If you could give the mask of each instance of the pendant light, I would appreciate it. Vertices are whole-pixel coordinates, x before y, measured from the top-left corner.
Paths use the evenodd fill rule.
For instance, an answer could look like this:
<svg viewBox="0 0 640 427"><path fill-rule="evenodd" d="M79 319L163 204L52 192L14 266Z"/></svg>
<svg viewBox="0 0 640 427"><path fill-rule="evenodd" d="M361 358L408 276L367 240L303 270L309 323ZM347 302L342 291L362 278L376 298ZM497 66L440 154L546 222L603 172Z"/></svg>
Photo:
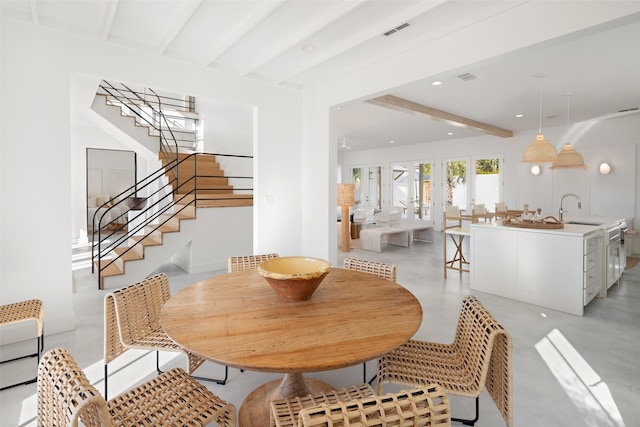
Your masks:
<svg viewBox="0 0 640 427"><path fill-rule="evenodd" d="M542 132L541 122L542 116L541 87L540 89L541 84L539 84L539 130L535 139L525 150L522 157L521 162L528 163L546 163L555 162L558 156L556 148L546 140ZM534 77L541 78L546 77L546 74L539 74Z"/></svg>
<svg viewBox="0 0 640 427"><path fill-rule="evenodd" d="M554 162L550 169L564 168L576 168L587 169L585 164L582 156L572 147L570 143L566 143L564 147L558 155L558 160ZM562 95L567 97L567 131L569 130L570 96L574 95L570 93Z"/></svg>

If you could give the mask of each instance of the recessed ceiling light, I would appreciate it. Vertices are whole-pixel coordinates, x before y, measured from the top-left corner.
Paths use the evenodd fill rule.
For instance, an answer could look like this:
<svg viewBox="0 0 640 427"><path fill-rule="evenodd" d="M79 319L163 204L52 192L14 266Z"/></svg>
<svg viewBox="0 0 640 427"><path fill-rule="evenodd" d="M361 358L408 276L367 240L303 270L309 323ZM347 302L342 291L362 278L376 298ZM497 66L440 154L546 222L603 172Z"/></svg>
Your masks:
<svg viewBox="0 0 640 427"><path fill-rule="evenodd" d="M438 86L442 84L442 81L436 80L437 81L433 81L431 84L434 86Z"/></svg>
<svg viewBox="0 0 640 427"><path fill-rule="evenodd" d="M524 114L516 114L515 116L516 118L520 118L524 117Z"/></svg>
<svg viewBox="0 0 640 427"><path fill-rule="evenodd" d="M390 144L394 144L396 142L394 140L390 140L389 142Z"/></svg>
<svg viewBox="0 0 640 427"><path fill-rule="evenodd" d="M452 132L448 132L448 135L452 135L455 133Z"/></svg>
<svg viewBox="0 0 640 427"><path fill-rule="evenodd" d="M342 108L343 107L339 106L335 108L338 110L341 110Z"/></svg>
<svg viewBox="0 0 640 427"><path fill-rule="evenodd" d="M315 50L315 45L309 44L304 44L306 45L302 45L300 49L303 51L307 52L311 52L311 51Z"/></svg>

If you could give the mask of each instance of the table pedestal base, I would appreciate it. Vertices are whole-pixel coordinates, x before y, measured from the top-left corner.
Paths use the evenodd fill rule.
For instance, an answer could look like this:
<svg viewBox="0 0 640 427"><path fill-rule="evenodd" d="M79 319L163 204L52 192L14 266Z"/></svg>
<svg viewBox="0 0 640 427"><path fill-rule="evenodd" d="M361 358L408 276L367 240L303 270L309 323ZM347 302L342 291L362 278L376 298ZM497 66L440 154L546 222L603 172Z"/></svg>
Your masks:
<svg viewBox="0 0 640 427"><path fill-rule="evenodd" d="M267 383L257 388L245 399L240 408L238 416L238 423L239 427L268 427L270 424L270 402L274 399L282 399L283 397L304 396L321 392L332 391L333 387L321 381L302 377L302 374L288 374L281 380L275 380Z"/></svg>

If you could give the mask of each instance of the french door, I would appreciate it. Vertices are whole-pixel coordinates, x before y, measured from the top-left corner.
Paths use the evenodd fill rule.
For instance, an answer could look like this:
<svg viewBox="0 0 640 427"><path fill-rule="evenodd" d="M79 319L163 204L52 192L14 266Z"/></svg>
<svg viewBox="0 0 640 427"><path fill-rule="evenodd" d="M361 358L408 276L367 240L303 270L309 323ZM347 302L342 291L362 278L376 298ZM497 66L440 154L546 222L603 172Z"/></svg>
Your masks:
<svg viewBox="0 0 640 427"><path fill-rule="evenodd" d="M408 222L431 221L432 217L432 171L433 169L431 161L411 161L392 164L391 169L392 206L402 207L403 211L402 217L410 221Z"/></svg>
<svg viewBox="0 0 640 427"><path fill-rule="evenodd" d="M450 158L443 159L443 211L445 206L457 206L462 210L471 213L470 204L471 206L470 193L468 190L469 186L469 171L470 158L466 157Z"/></svg>
<svg viewBox="0 0 640 427"><path fill-rule="evenodd" d="M381 210L382 187L381 186L381 174L382 168L378 165L372 165L352 168L352 181L355 185L356 192L355 197L356 207L372 207L377 211Z"/></svg>
<svg viewBox="0 0 640 427"><path fill-rule="evenodd" d="M476 158L473 163L469 157L449 158L443 160L443 206L451 205L456 206L466 212L471 213L472 207L477 204L483 204L488 211L493 211L496 203L502 201L502 189L501 160L499 156L485 156Z"/></svg>
<svg viewBox="0 0 640 427"><path fill-rule="evenodd" d="M495 204L503 201L503 184L501 168L502 163L501 156L486 156L475 159L474 176L474 191L472 201L473 204L483 204L488 211L493 212L495 209Z"/></svg>

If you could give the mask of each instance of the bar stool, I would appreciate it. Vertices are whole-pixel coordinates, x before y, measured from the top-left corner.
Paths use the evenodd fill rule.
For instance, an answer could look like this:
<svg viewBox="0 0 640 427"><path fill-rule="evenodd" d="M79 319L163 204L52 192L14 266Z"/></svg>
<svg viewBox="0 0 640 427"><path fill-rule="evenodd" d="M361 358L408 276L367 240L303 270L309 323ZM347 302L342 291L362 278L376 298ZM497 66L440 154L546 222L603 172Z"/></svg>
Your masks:
<svg viewBox="0 0 640 427"><path fill-rule="evenodd" d="M462 216L458 206L447 206L444 213L443 220L443 227L444 277L447 278L447 270L452 269L461 272L469 272L469 266L470 264L464 256L462 250L463 241L466 236L470 236L470 227L462 227L462 220L471 221L473 217L467 216ZM451 237L451 241L454 243L455 249L453 257L448 260L447 251L447 235ZM449 225L448 221L455 221L453 225Z"/></svg>
<svg viewBox="0 0 640 427"><path fill-rule="evenodd" d="M36 376L29 380L1 387L0 391L21 385L31 384L37 381L37 367L44 348L43 319L43 304L41 300L37 299L32 299L0 306L0 326L3 326L20 322L32 320L35 321L36 327L37 350L36 353L21 356L0 362L2 364L32 357L37 357L36 366Z"/></svg>

